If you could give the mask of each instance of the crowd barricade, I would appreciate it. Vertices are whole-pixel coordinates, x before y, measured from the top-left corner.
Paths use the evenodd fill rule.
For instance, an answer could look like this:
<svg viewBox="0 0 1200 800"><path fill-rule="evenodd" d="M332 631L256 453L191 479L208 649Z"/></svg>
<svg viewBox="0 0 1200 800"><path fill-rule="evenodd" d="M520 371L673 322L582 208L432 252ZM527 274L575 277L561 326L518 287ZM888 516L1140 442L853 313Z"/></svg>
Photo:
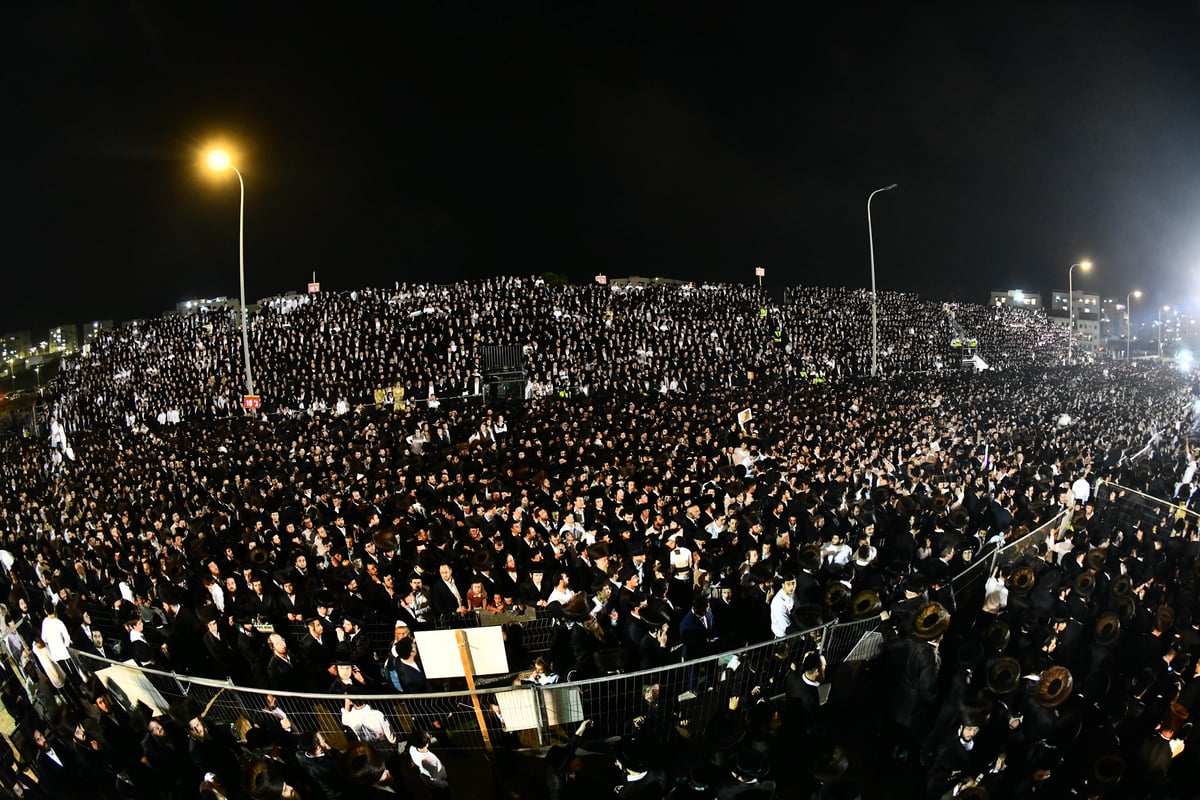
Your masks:
<svg viewBox="0 0 1200 800"><path fill-rule="evenodd" d="M542 747L564 740L582 719L592 719L598 732L611 737L632 732L657 741L703 735L706 723L728 708L732 699L750 696L778 697L783 694L784 678L808 649L819 646L831 673L875 659L883 646L879 615L856 620L829 623L777 639L660 668L550 685L512 683L514 673L479 682L505 685L420 695L386 694L368 696L369 702L387 716L398 740L404 740L416 730L432 731L446 749L472 750L495 747ZM136 667L77 651L78 663L124 693L130 705L140 700L163 713L186 697L194 700L212 722L241 730L273 715L294 731L321 730L338 746L347 740L339 719L346 699L343 695L280 692L240 687L228 682ZM975 560L951 582L959 606L982 601L983 585L996 568L1017 562L1063 524L1063 512L1033 531ZM554 633L555 620L536 616L521 624L526 652L545 652ZM438 620L439 629L479 626L480 618L473 615ZM376 629L370 635L385 648L393 632ZM486 720L486 736L481 728L478 713Z"/></svg>
<svg viewBox="0 0 1200 800"><path fill-rule="evenodd" d="M997 570L1014 563L1025 557L1032 550L1049 539L1052 533L1063 525L1067 512L1064 510L1035 529L990 552L984 552L977 557L951 580L951 587L958 606L982 603L986 582Z"/></svg>
<svg viewBox="0 0 1200 800"><path fill-rule="evenodd" d="M530 607L520 614L487 614L448 615L429 620L429 629L446 630L494 625L504 625L506 638L514 639L513 648L534 655L549 651L557 622L553 618L540 613L536 608ZM93 628L101 632L106 641L123 641L124 629L113 608L92 598L87 605ZM395 632L394 621L368 621L362 626L360 634L370 645L372 652L381 655L387 652L394 640ZM282 631L294 645L307 633L304 623L287 623Z"/></svg>
<svg viewBox="0 0 1200 800"><path fill-rule="evenodd" d="M1097 510L1112 536L1122 533L1127 541L1139 528L1148 537L1154 532L1170 531L1181 520L1191 516L1194 525L1200 518L1195 512L1188 509L1185 504L1169 502L1107 480L1101 480L1097 484L1093 494L1097 504Z"/></svg>

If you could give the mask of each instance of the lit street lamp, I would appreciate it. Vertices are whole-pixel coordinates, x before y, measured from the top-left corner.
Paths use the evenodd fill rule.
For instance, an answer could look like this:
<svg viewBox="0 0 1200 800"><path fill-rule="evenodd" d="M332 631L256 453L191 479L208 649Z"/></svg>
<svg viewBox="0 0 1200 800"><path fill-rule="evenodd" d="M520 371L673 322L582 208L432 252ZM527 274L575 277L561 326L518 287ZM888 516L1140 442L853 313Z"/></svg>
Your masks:
<svg viewBox="0 0 1200 800"><path fill-rule="evenodd" d="M244 271L244 177L233 163L228 152L221 149L214 149L207 154L207 165L214 171L232 170L238 176L240 191L239 218L239 275L241 311L241 331L242 335L245 375L245 392L252 397L255 393L251 369L248 335L248 312L246 302Z"/></svg>
<svg viewBox="0 0 1200 800"><path fill-rule="evenodd" d="M876 190L869 195L867 203L867 215L871 272L871 310L872 332L872 349L871 376L876 377L878 368L878 348L877 301L875 263L873 245L873 234L870 209L871 201L876 194L897 188L899 184L892 184Z"/></svg>
<svg viewBox="0 0 1200 800"><path fill-rule="evenodd" d="M1158 355L1161 362L1163 351L1162 341L1164 333L1164 326L1162 316L1162 312L1171 310L1169 305L1165 305L1159 308L1158 315Z"/></svg>
<svg viewBox="0 0 1200 800"><path fill-rule="evenodd" d="M1126 322L1126 355L1127 361L1130 360L1130 348L1131 334L1130 330L1131 312L1131 298L1140 298L1142 294L1141 290L1136 290L1127 294L1127 301L1125 310Z"/></svg>
<svg viewBox="0 0 1200 800"><path fill-rule="evenodd" d="M1073 271L1075 267L1079 267L1084 272L1088 271L1092 265L1090 261L1086 260L1071 265L1068 272L1068 280L1069 284L1068 297L1069 334L1068 345L1068 356L1067 360L1068 364L1073 363L1073 347L1075 331L1075 326L1073 308Z"/></svg>
<svg viewBox="0 0 1200 800"><path fill-rule="evenodd" d="M35 365L35 371L37 382L37 390L39 397L41 393L40 375L40 371L41 365Z"/></svg>

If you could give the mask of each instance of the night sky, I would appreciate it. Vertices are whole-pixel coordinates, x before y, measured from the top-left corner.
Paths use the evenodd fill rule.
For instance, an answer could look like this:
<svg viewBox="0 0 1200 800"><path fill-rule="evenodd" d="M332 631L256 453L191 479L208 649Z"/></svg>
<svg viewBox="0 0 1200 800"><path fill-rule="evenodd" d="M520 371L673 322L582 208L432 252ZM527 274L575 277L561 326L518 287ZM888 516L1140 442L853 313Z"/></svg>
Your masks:
<svg viewBox="0 0 1200 800"><path fill-rule="evenodd" d="M1135 320L1164 302L1195 307L1200 285L1200 11L1195 2L772 4L633 2L462 3L272 3L47 2L2 3L5 296L0 331L153 315L187 298L237 294L237 181L203 175L197 154L217 137L235 144L247 185L246 258L248 293L254 299L304 286L314 269L327 290L553 271L583 282L599 272L752 283L754 266L765 266L769 289L798 283L870 286L865 201L873 188L901 184L872 203L879 288L915 290L928 297L985 301L989 289L1065 290L1068 265L1090 257L1097 267L1075 286L1111 294L1147 290Z"/></svg>

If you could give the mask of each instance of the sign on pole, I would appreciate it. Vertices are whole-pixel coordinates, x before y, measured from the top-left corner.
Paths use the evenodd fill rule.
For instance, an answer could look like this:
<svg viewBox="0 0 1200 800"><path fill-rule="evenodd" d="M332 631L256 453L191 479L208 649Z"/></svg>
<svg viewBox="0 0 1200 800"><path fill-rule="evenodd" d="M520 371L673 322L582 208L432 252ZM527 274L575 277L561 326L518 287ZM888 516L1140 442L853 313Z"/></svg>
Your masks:
<svg viewBox="0 0 1200 800"><path fill-rule="evenodd" d="M765 269L762 267L755 267L755 275L760 278L765 276Z"/></svg>
<svg viewBox="0 0 1200 800"><path fill-rule="evenodd" d="M602 285L607 285L607 276L603 274L595 275L595 283Z"/></svg>
<svg viewBox="0 0 1200 800"><path fill-rule="evenodd" d="M307 286L307 290L309 294L314 294L320 292L320 282L310 282Z"/></svg>
<svg viewBox="0 0 1200 800"><path fill-rule="evenodd" d="M261 408L261 395L243 395L243 408L249 410L257 410Z"/></svg>

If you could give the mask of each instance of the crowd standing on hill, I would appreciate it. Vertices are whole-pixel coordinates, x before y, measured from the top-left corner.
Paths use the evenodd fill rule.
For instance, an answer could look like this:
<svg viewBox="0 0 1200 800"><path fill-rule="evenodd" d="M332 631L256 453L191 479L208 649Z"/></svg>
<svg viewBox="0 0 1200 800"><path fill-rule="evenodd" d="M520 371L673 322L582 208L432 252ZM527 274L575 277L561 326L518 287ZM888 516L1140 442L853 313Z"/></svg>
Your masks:
<svg viewBox="0 0 1200 800"><path fill-rule="evenodd" d="M682 720L672 742L642 740L675 712L654 686L631 730L583 729L545 762L547 793L621 790L621 797L855 792L864 785L842 750L848 719L874 720L882 732L872 746L899 769L920 768L924 795L1064 796L1068 791L1126 797L1195 771L1196 753L1185 745L1200 643L1195 587L1198 531L1190 515L1135 522L1098 495L1101 479L1189 505L1198 481L1188 446L1191 387L1178 373L1155 367L1062 368L1053 326L1029 311L949 309L906 295L881 295L881 362L890 381L860 380L869 369L869 294L844 290L797 290L777 309L752 290L729 287L552 288L533 280L504 279L452 287L409 287L275 300L256 319L253 345L259 386L273 414L241 414L237 330L215 315L161 318L113 334L64 367L54 388L55 441L9 441L0 460L0 588L8 598L6 644L24 688L5 695L12 711L37 700L39 784L20 791L74 797L81 775L111 775L96 791L151 796L361 796L448 792L446 768L430 749L432 730L404 730L360 696L371 692L431 690L410 633L492 612L554 620L552 638L536 663L510 630L510 660L540 684L657 668L779 638L793 669L781 686L748 685L719 720ZM236 738L185 704L160 717L131 714L77 670L67 648L261 689L342 694L346 752L270 710ZM883 652L849 698L819 699L828 678L816 641L786 637L827 622L882 615ZM507 407L486 407L478 397L480 345L520 346L543 397ZM982 596L962 604L950 579L1052 519L1053 531L1023 560L992 576ZM1000 371L972 375L956 371L946 318L975 326ZM613 758L590 755L600 734L622 735ZM57 688L77 715L55 716ZM107 638L92 615L120 622ZM382 627L396 633L381 642L364 632Z"/></svg>

